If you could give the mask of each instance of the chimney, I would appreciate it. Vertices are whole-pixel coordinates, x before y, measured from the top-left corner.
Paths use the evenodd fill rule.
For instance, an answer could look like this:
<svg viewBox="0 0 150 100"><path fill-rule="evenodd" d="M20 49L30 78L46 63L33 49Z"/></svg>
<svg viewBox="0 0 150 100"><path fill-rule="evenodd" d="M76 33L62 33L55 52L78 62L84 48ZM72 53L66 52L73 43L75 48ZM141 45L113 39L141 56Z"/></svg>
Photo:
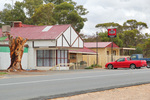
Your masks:
<svg viewBox="0 0 150 100"><path fill-rule="evenodd" d="M3 25L2 28L2 35L3 37L7 36L8 33L10 33L11 29L10 25Z"/></svg>
<svg viewBox="0 0 150 100"><path fill-rule="evenodd" d="M22 22L20 21L14 21L13 23L13 27L22 27Z"/></svg>

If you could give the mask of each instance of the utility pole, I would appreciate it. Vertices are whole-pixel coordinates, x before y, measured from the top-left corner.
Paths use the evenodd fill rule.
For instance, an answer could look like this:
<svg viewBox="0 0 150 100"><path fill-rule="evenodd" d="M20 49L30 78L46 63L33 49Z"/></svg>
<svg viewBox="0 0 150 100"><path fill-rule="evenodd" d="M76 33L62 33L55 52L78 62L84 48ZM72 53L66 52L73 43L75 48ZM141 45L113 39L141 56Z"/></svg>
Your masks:
<svg viewBox="0 0 150 100"><path fill-rule="evenodd" d="M98 66L98 32L96 32L96 54L97 52L96 57L96 63Z"/></svg>
<svg viewBox="0 0 150 100"><path fill-rule="evenodd" d="M113 38L111 38L111 60L113 63Z"/></svg>
<svg viewBox="0 0 150 100"><path fill-rule="evenodd" d="M117 37L116 36L116 29L115 28L111 28L109 29L108 30L108 37L111 38L111 60L113 63L113 38Z"/></svg>

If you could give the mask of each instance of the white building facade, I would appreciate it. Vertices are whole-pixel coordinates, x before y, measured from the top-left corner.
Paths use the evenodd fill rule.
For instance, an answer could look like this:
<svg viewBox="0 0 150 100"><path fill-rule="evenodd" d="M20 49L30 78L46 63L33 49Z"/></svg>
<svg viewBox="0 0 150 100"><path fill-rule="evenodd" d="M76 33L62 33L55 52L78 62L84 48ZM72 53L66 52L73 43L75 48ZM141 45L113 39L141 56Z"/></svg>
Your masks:
<svg viewBox="0 0 150 100"><path fill-rule="evenodd" d="M79 35L73 28L71 25L56 25L52 26L43 26L23 27L15 27L11 28L11 30L10 34L15 37L18 36L20 36L24 38L27 38L28 40L25 45L26 45L24 48L24 52L22 60L22 65L23 69L32 69L47 70L54 66L55 66L61 63L69 63L68 56L69 52L67 51L71 49L76 49L83 48L83 41ZM5 70L9 67L10 63L10 51L8 45L8 40L7 38L5 39L0 39L0 70ZM61 70L67 70L70 69L66 66L61 66ZM2 32L0 28L0 37L3 38Z"/></svg>

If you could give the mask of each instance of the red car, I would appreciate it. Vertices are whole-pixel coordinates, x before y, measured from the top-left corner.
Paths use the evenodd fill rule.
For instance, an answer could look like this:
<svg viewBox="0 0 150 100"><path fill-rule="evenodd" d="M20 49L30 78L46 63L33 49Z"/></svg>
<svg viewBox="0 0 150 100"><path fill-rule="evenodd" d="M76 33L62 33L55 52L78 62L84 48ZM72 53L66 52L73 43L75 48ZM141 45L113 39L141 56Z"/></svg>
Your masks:
<svg viewBox="0 0 150 100"><path fill-rule="evenodd" d="M126 58L121 58L113 62L106 63L105 67L109 69L113 69L114 67L114 69L121 68L131 68L132 69L139 68L147 66L147 64L145 60L130 60L130 58L124 57Z"/></svg>

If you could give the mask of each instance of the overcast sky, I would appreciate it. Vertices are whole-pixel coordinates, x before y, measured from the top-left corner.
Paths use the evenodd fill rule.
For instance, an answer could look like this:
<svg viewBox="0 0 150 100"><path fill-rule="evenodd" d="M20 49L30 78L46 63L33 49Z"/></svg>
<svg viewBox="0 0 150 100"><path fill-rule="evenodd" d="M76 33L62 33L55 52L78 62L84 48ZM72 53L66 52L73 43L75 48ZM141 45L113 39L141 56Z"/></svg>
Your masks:
<svg viewBox="0 0 150 100"><path fill-rule="evenodd" d="M95 28L95 24L96 25L100 23L114 22L118 23L122 25L126 20L133 19L147 23L148 27L150 27L150 0L72 0L76 2L77 2L78 5L84 5L84 7L90 12L85 16L88 20L85 24L83 30L82 28L81 33L88 35L96 34L97 31L100 32L100 29ZM4 4L7 3L11 3L12 5L12 0L0 0L0 11L4 8ZM14 2L17 1L24 1L22 0L13 0ZM149 32L147 29L148 33L150 33L150 29Z"/></svg>

